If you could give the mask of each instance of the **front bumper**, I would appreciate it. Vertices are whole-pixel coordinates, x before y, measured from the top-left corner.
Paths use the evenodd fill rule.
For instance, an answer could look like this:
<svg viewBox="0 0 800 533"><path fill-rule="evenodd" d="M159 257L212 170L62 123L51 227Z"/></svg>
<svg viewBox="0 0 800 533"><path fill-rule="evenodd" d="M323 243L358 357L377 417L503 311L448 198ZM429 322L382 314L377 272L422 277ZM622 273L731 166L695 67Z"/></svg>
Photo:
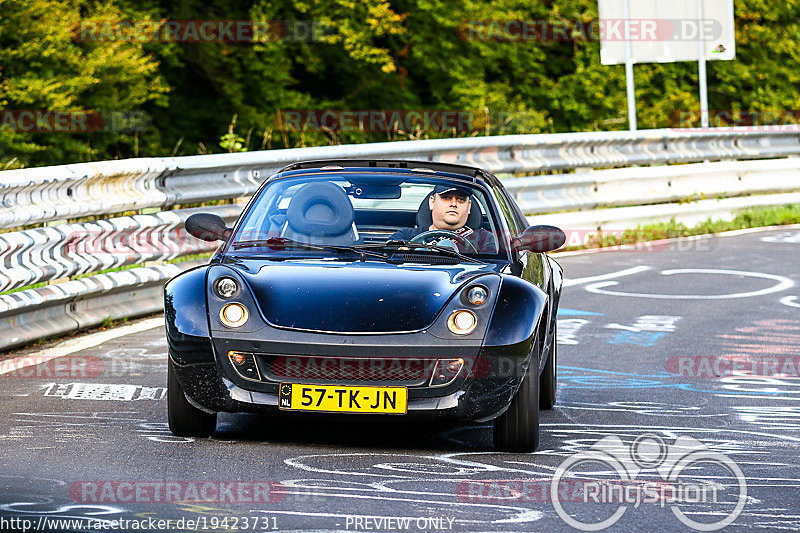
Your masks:
<svg viewBox="0 0 800 533"><path fill-rule="evenodd" d="M281 347L269 342L269 352L290 351L292 355L334 356L345 352L350 356L377 354L386 357L411 357L434 358L461 357L470 362L450 384L441 387L409 386L407 419L444 419L468 421L481 421L494 418L506 409L517 390L531 359L530 345L482 347L474 344L435 346L420 344L385 344L385 336L379 347L363 337L358 344L304 344L299 351L297 345ZM231 350L261 352L267 348L266 343L236 339L217 339L207 343L208 357L201 363L195 351L190 363L169 349L179 381L192 402L209 411L220 412L258 412L270 414L317 416L333 416L329 414L281 410L278 406L278 382L274 377L267 380L246 379L235 370L227 354ZM339 379L328 383L339 385L390 385L394 384L357 381L349 382ZM302 383L320 383L320 381L286 378L285 382ZM344 414L334 416L376 416Z"/></svg>

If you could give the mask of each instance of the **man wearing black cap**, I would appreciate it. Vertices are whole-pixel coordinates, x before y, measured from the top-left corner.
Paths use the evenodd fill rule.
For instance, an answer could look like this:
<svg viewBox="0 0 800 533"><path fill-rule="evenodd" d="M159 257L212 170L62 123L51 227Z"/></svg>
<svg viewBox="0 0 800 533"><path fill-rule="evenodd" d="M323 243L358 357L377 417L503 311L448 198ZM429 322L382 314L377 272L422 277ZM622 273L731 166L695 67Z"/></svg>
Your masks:
<svg viewBox="0 0 800 533"><path fill-rule="evenodd" d="M466 225L472 206L472 200L469 190L462 187L446 185L437 185L427 199L431 214L432 224L428 227L403 228L392 235L391 240L410 241L423 233L434 232L429 239L421 239L427 244L437 244L447 240L451 240L457 243L458 248L468 251L486 251L495 252L495 247L490 232L479 228L471 228ZM448 233L456 234L453 239L448 239Z"/></svg>

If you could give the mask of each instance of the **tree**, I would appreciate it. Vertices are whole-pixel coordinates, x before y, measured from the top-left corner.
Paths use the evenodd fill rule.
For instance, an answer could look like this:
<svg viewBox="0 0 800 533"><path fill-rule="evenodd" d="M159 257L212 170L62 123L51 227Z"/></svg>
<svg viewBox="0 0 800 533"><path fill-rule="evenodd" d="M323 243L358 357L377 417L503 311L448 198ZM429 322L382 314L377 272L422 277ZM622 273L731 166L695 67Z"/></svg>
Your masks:
<svg viewBox="0 0 800 533"><path fill-rule="evenodd" d="M168 89L158 71L159 63L144 51L141 43L132 42L80 40L80 24L118 22L122 16L118 9L110 5L94 7L95 3L87 0L60 1L56 0L0 0L0 107L5 113L5 126L0 125L0 168L13 157L25 164L57 164L130 154L137 141L137 133L112 131L119 126L119 119L148 102L165 104L164 96ZM45 113L62 112L67 116L64 131L20 131L20 123L14 120L23 111L38 111L41 118ZM81 121L82 113L90 113L87 121ZM34 130L48 129L42 122ZM77 117L76 124L70 124L70 117Z"/></svg>
<svg viewBox="0 0 800 533"><path fill-rule="evenodd" d="M92 0L0 0L0 105L3 109L104 110L134 111L151 118L151 125L140 131L101 131L80 134L26 133L0 126L0 168L13 157L28 165L119 157L181 155L220 151L471 135L627 129L627 110L624 65L600 65L600 42L579 33L517 36L507 30L519 21L568 28L598 19L597 0L115 0L100 8ZM800 51L794 42L800 31L800 1L736 0L737 56L734 61L708 62L710 108L714 110L773 111L773 120L797 119L800 100ZM332 131L281 127L276 114L282 110L450 110L475 113L475 131ZM636 96L640 128L660 128L699 124L699 113L683 124L678 118L699 110L696 62L636 65ZM106 31L117 32L122 20L153 21L158 25L180 21L249 21L268 23L273 30L265 37L235 41L194 39L171 41L157 33L144 40L74 39L75 23L110 22Z"/></svg>

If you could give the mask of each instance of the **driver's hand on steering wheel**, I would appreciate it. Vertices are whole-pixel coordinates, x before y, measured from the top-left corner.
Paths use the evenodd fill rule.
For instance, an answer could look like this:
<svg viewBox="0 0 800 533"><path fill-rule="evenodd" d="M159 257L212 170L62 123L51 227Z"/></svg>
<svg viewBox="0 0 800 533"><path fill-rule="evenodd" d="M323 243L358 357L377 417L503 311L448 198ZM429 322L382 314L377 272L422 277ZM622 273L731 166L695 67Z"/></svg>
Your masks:
<svg viewBox="0 0 800 533"><path fill-rule="evenodd" d="M446 240L453 242L454 249L459 252L463 252L478 253L477 248L463 236L453 231L449 230L434 229L422 233L412 238L410 242L423 242L427 244L433 244L440 245L441 241ZM430 241L426 240L427 237L431 237ZM438 239L433 238L438 236Z"/></svg>

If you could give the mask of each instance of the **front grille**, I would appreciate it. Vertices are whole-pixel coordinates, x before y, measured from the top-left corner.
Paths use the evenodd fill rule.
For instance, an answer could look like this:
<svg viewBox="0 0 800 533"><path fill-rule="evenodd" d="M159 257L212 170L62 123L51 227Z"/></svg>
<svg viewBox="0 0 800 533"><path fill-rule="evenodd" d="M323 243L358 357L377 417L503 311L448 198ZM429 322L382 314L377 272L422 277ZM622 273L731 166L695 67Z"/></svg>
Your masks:
<svg viewBox="0 0 800 533"><path fill-rule="evenodd" d="M292 355L278 355L256 354L257 363L264 380L277 382L290 381L336 383L383 384L388 383L407 386L422 386L429 382L436 360L423 358L383 358L379 357L359 358Z"/></svg>

